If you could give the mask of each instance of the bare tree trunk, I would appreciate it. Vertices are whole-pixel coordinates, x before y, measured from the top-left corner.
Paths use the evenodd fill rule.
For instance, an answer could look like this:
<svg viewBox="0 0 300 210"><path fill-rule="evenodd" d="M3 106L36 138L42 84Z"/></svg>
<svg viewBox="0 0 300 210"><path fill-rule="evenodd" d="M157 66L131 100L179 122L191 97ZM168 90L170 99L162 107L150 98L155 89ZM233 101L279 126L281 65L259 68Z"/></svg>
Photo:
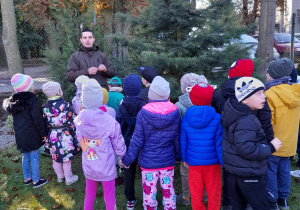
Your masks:
<svg viewBox="0 0 300 210"><path fill-rule="evenodd" d="M243 23L244 25L248 25L248 0L243 0L243 12L242 10L243 16Z"/></svg>
<svg viewBox="0 0 300 210"><path fill-rule="evenodd" d="M284 14L285 12L284 3L280 9L280 27L279 31L280 33L284 33L285 31L284 18Z"/></svg>
<svg viewBox="0 0 300 210"><path fill-rule="evenodd" d="M116 34L117 23L116 22L116 1L114 0L113 2L112 17L112 34ZM113 40L112 43L112 48L113 46L112 54L111 52L112 57L117 58L119 50L119 47L117 42Z"/></svg>
<svg viewBox="0 0 300 210"><path fill-rule="evenodd" d="M258 44L257 57L265 59L263 63L260 67L260 74L264 76L267 69L267 65L272 61L273 57L274 36L275 26L276 0L262 0L261 3L261 10L260 15L261 13L259 24L259 31Z"/></svg>
<svg viewBox="0 0 300 210"><path fill-rule="evenodd" d="M2 34L4 48L6 53L8 65L10 73L11 77L12 76L17 73L24 73L17 39L16 20L15 16L14 5L12 0L1 0L2 21L3 29L3 36Z"/></svg>

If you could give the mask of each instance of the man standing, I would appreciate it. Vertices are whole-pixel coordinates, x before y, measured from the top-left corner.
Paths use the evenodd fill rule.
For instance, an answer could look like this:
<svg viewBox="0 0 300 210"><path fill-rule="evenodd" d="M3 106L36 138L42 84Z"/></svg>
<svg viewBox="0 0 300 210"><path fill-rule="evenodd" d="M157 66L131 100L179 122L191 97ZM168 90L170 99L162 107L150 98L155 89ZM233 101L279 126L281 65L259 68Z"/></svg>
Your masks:
<svg viewBox="0 0 300 210"><path fill-rule="evenodd" d="M85 75L89 77L89 78L93 78L97 80L101 87L108 89L107 82L107 78L115 77L115 72L114 68L112 64L105 54L99 51L99 47L94 45L95 39L92 31L88 29L84 29L81 34L80 40L81 44L79 47L78 51L71 55L67 65L67 77L70 82L74 82L77 77L81 75Z"/></svg>

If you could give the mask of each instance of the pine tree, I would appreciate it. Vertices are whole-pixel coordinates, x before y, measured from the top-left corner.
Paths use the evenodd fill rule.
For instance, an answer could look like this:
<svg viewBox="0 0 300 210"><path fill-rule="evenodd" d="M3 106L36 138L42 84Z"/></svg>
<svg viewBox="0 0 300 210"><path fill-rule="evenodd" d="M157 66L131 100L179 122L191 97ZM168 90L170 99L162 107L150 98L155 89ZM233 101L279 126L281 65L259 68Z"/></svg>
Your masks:
<svg viewBox="0 0 300 210"><path fill-rule="evenodd" d="M172 94L171 99L176 100L178 95L180 94L179 81L184 74L192 72L205 75L210 80L212 84L218 84L226 79L228 73L213 73L213 68L219 66L227 70L232 63L238 59L245 58L247 54L246 50L234 45L227 47L225 51L221 51L213 50L217 47L223 47L225 43L229 43L232 38L238 38L241 33L245 33L246 29L239 25L239 18L235 11L231 0L211 0L207 8L196 10L189 1L175 0L147 0L149 6L145 7L141 16L132 23L135 28L134 35L129 43L129 58L133 66L146 65L150 65L158 69L159 73L169 80L171 84Z"/></svg>

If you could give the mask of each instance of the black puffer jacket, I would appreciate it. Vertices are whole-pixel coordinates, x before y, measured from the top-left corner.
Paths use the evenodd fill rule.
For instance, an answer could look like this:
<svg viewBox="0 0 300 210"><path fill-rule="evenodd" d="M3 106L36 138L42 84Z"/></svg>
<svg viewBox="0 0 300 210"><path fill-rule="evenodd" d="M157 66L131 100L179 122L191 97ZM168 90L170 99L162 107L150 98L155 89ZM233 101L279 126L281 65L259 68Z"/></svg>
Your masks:
<svg viewBox="0 0 300 210"><path fill-rule="evenodd" d="M136 122L136 118L138 113L146 103L141 99L138 97L126 97L128 96L124 97L122 102L117 110L116 117L116 119L119 123L121 127L122 134L124 138L127 148L129 147L132 136L135 129Z"/></svg>
<svg viewBox="0 0 300 210"><path fill-rule="evenodd" d="M229 172L238 176L246 177L255 176L263 176L267 171L267 167L268 159L275 150L274 146L266 141L265 134L261 126L261 124L253 112L248 106L238 102L233 99L228 99L225 104L221 122L224 128L222 143L223 151L223 160L224 166Z"/></svg>
<svg viewBox="0 0 300 210"><path fill-rule="evenodd" d="M236 99L234 87L235 87L235 81L242 77L232 77L234 78L230 78L223 83L222 84L220 90L219 90L214 93L211 106L214 107L217 113L222 114L225 102L230 98L232 99ZM271 122L271 117L272 117L270 109L268 104L266 100L264 108L263 109L254 111L254 113L257 117L259 120L266 135L267 141L269 142L273 140L274 139L274 135L273 128Z"/></svg>
<svg viewBox="0 0 300 210"><path fill-rule="evenodd" d="M42 114L42 110L40 105L36 97L33 93L29 92L18 92L20 93L15 93L9 98L5 100L3 105L6 109L13 117L13 124L17 146L17 149L22 153L30 152L39 149L43 145L42 138L47 136L47 130L45 121Z"/></svg>

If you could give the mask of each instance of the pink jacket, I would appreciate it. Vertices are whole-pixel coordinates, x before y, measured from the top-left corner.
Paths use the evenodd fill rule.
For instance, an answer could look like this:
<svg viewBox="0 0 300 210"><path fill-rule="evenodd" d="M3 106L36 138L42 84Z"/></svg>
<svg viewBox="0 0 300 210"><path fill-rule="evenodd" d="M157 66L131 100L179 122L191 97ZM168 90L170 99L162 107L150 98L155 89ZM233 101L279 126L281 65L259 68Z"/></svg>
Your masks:
<svg viewBox="0 0 300 210"><path fill-rule="evenodd" d="M115 153L121 158L125 155L126 151L126 147L121 131L119 123L112 117L110 115L99 109L83 109L79 114L74 121L76 128L76 132L78 140L80 140L80 145L83 151L82 156L82 165L84 173L86 178L96 181L109 181L115 179L116 175Z"/></svg>

